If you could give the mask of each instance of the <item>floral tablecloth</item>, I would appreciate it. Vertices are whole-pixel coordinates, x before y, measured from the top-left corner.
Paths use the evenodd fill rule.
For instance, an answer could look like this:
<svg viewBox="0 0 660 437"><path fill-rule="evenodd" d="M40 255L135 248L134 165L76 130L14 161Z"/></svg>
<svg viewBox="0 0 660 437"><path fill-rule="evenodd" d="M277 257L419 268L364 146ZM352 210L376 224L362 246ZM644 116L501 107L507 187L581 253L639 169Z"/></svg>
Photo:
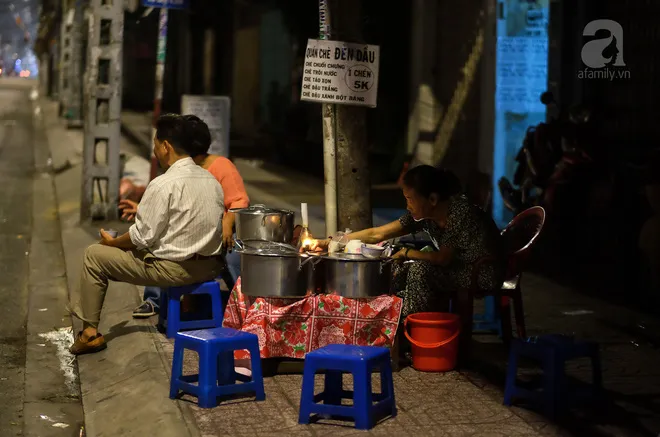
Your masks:
<svg viewBox="0 0 660 437"><path fill-rule="evenodd" d="M354 299L333 295L320 294L301 298L256 297L244 295L241 291L241 281L239 277L231 294L225 313L223 326L253 333L259 337L259 345L262 358L284 357L295 358L303 358L306 353L329 344L350 344L384 346L391 347L397 331L403 299L395 296L385 295L372 298ZM248 358L249 354L245 351L237 351L235 358L240 359Z"/></svg>

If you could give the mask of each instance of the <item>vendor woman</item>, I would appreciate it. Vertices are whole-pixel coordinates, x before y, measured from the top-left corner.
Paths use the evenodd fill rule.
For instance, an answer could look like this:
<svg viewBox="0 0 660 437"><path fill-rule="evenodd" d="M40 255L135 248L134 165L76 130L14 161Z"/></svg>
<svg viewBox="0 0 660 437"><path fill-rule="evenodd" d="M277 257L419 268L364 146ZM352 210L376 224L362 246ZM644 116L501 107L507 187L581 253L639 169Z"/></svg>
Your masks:
<svg viewBox="0 0 660 437"><path fill-rule="evenodd" d="M348 240L360 240L365 243L375 243L422 231L428 232L436 251L426 252L405 248L393 255L395 259L416 261L407 263L396 263L394 270L394 290L403 300L402 318L417 312L434 311L448 311L450 292L471 287L473 264L483 257L489 256L499 261L481 269L479 280L481 288L493 289L501 285L504 260L501 249L500 232L490 216L469 201L461 191L460 183L455 175L448 171L425 165L421 165L410 170L404 175L402 190L406 199L408 212L397 220L385 225L348 234ZM317 240L314 244L317 248L326 249L330 240Z"/></svg>

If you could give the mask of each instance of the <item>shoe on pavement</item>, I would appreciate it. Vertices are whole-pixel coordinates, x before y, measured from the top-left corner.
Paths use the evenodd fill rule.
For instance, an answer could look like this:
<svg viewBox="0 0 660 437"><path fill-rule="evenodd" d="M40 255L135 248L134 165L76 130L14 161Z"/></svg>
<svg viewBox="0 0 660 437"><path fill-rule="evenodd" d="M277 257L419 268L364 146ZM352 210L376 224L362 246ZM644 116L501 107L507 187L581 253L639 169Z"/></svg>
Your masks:
<svg viewBox="0 0 660 437"><path fill-rule="evenodd" d="M157 313L152 302L148 301L144 301L144 302L134 310L132 314L133 318L147 318L156 315Z"/></svg>
<svg viewBox="0 0 660 437"><path fill-rule="evenodd" d="M82 331L80 331L76 337L75 341L69 350L71 354L76 355L81 355L99 352L107 348L107 345L104 338L102 334L98 333L94 336L86 340L82 340Z"/></svg>

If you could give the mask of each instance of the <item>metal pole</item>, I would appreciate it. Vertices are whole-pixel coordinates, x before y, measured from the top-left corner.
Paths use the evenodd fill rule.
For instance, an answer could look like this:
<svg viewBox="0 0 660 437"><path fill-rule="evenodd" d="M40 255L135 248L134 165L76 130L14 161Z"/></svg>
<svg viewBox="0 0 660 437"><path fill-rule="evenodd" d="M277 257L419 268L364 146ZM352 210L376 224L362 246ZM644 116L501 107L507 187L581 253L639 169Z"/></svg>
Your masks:
<svg viewBox="0 0 660 437"><path fill-rule="evenodd" d="M157 57L155 81L155 86L154 107L152 123L152 140L156 132L156 124L161 112L161 108L163 92L164 74L166 55L168 20L168 9L161 7L159 18L159 28L157 52ZM151 181L157 176L158 168L158 162L156 158L153 154L153 141L152 144L151 165L150 178Z"/></svg>
<svg viewBox="0 0 660 437"><path fill-rule="evenodd" d="M66 107L64 108L68 126L71 127L80 127L83 125L82 116L82 98L83 91L80 79L84 71L82 64L83 56L83 38L82 31L84 20L84 13L83 0L76 0L74 8L74 18L69 35L71 47L70 54L70 61L68 73L69 76L68 81L69 86L68 91L68 99Z"/></svg>
<svg viewBox="0 0 660 437"><path fill-rule="evenodd" d="M323 141L324 171L325 175L324 182L325 212L326 236L334 235L337 231L337 178L336 155L336 106L333 104L322 104L323 131ZM319 0L319 13L320 39L330 39L331 35L330 24L330 16L327 0Z"/></svg>
<svg viewBox="0 0 660 437"><path fill-rule="evenodd" d="M70 100L70 78L71 56L72 52L71 47L71 37L72 23L69 23L69 1L62 1L62 19L60 31L60 47L58 71L59 87L60 116L64 115Z"/></svg>
<svg viewBox="0 0 660 437"><path fill-rule="evenodd" d="M81 221L91 218L112 220L118 217L117 203L119 199L121 118L124 7L123 2L114 1L108 4L99 0L91 0L88 30L87 65L84 80L85 102L83 164L83 173L80 216Z"/></svg>

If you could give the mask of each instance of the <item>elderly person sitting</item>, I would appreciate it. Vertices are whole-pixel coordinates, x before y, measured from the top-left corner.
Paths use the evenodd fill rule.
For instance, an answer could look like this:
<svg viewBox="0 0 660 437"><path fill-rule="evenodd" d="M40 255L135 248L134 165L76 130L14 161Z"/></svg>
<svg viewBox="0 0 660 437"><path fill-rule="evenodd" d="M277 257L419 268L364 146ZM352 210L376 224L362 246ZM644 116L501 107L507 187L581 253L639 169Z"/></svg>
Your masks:
<svg viewBox="0 0 660 437"><path fill-rule="evenodd" d="M222 257L222 217L224 213L223 191L216 179L208 172L197 165L191 157L191 147L186 134L186 121L179 115L164 115L157 121L157 130L154 139L154 153L160 164L167 171L149 184L137 209L135 220L128 233L116 238L101 230L102 241L86 248L80 280L80 302L71 312L83 321L83 330L78 333L70 352L76 355L97 352L106 348L105 338L98 331L101 312L109 281L125 282L137 285L154 285L165 287L186 285L211 280L218 276L223 266Z"/></svg>

